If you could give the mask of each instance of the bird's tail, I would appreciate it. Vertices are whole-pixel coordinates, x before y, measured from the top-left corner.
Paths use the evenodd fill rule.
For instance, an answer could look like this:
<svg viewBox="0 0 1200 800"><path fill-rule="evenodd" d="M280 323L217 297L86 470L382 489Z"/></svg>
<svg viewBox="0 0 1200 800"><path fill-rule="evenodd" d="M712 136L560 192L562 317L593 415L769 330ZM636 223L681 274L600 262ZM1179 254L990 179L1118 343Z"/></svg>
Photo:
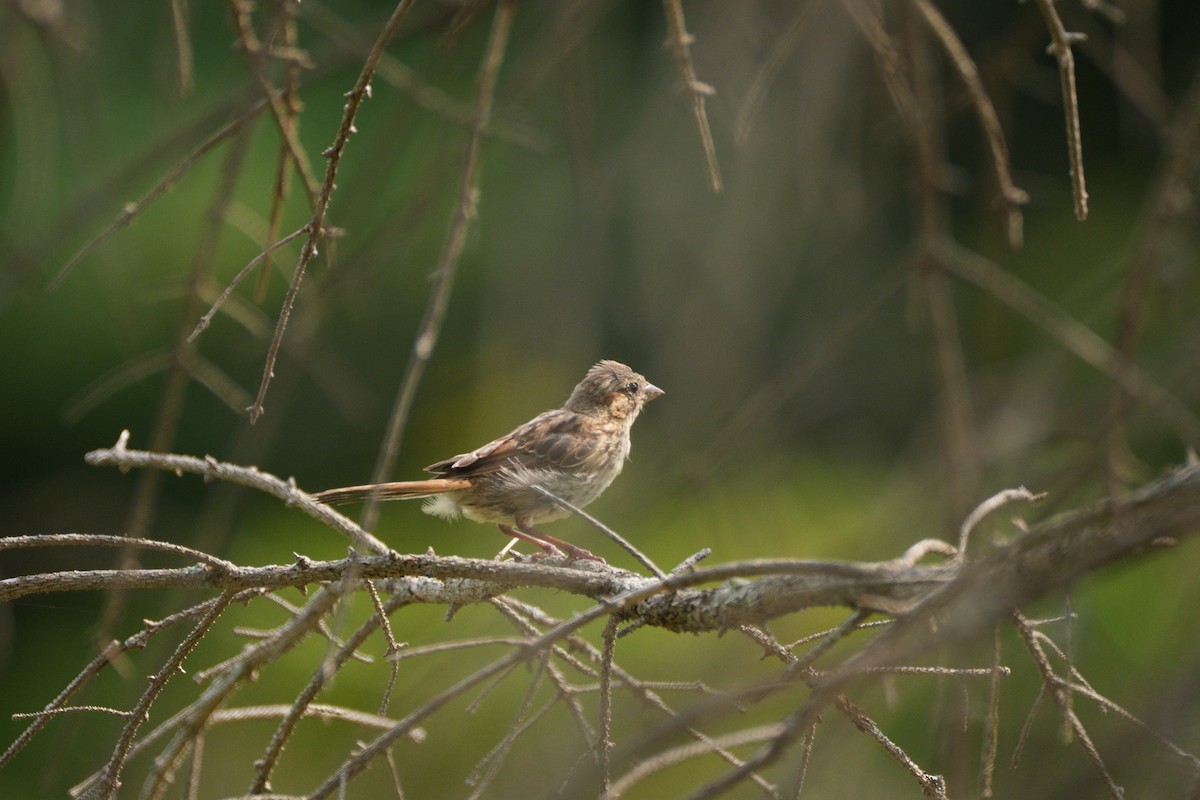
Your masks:
<svg viewBox="0 0 1200 800"><path fill-rule="evenodd" d="M374 496L382 500L409 499L422 498L470 487L470 480L458 478L434 478L429 480L406 481L345 487L322 491L312 495L319 503L330 505L365 501Z"/></svg>

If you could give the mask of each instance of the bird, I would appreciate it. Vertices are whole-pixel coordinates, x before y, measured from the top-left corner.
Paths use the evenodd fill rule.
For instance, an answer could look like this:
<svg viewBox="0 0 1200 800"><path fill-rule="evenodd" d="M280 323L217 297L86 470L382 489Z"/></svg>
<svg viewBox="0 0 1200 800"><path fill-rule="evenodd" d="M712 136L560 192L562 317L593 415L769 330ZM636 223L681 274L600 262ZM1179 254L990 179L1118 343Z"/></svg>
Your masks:
<svg viewBox="0 0 1200 800"><path fill-rule="evenodd" d="M543 412L507 434L473 450L436 462L424 468L434 478L345 487L321 491L313 496L318 502L330 505L363 501L376 496L382 500L425 498L424 512L451 520L461 516L476 522L496 524L504 535L541 547L544 556L566 554L572 558L604 562L601 558L580 547L538 530L534 525L564 517L571 512L559 499L580 509L598 498L620 473L631 451L631 428L646 403L665 393L622 362L602 360L588 370L561 408Z"/></svg>

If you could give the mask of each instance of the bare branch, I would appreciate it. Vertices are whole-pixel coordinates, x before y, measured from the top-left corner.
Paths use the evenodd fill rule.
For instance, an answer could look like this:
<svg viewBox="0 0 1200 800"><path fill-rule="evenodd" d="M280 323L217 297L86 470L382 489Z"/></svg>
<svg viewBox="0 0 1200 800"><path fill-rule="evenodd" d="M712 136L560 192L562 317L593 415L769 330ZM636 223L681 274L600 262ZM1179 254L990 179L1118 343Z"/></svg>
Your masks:
<svg viewBox="0 0 1200 800"><path fill-rule="evenodd" d="M382 54L412 4L412 0L400 0L378 37L352 90L348 93L342 121L333 143L323 154L328 160L326 172L313 214L308 224L308 236L304 244L278 318L264 368L257 396L249 411L251 423L256 422L263 412L263 402L272 377L285 330L308 263L317 254L317 242L325 233L325 221L329 203L335 186L335 180L347 142L355 129L354 123L361 104L369 95L370 83ZM286 136L290 130L285 124L280 130Z"/></svg>
<svg viewBox="0 0 1200 800"><path fill-rule="evenodd" d="M683 83L683 90L691 97L694 116L704 154L711 190L716 193L722 192L723 185L715 147L705 107L707 97L715 93L713 87L698 80L689 47L695 40L687 31L681 0L663 0L670 34L668 42L674 55Z"/></svg>
<svg viewBox="0 0 1200 800"><path fill-rule="evenodd" d="M1088 214L1088 195L1084 173L1081 138L1081 129L1079 116L1072 43L1083 39L1082 34L1068 32L1057 12L1053 0L1036 0L1050 34L1052 42L1048 49L1058 61L1065 119L1068 151L1071 165L1070 169L1076 219L1084 221Z"/></svg>

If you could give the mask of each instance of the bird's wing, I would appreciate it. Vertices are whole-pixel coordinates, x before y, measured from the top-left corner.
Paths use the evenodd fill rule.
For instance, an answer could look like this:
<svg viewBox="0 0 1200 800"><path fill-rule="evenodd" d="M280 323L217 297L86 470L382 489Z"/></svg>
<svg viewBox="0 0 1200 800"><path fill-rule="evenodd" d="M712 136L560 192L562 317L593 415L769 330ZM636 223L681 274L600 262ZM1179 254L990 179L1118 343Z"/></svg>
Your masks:
<svg viewBox="0 0 1200 800"><path fill-rule="evenodd" d="M425 470L434 474L457 477L483 474L517 466L529 468L572 468L584 462L596 449L595 437L586 434L588 420L581 415L560 410L543 413L508 434L469 452L427 466Z"/></svg>

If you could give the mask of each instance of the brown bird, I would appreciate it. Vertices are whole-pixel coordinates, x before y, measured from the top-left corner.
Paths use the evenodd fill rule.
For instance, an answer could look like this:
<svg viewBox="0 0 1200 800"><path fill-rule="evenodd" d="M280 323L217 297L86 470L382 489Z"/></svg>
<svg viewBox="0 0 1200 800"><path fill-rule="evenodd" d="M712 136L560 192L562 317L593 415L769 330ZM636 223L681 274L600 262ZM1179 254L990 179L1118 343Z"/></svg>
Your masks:
<svg viewBox="0 0 1200 800"><path fill-rule="evenodd" d="M496 524L509 537L532 543L551 554L562 551L575 557L603 561L588 551L535 529L532 525L565 517L570 511L553 498L557 497L579 508L595 500L620 473L629 454L631 427L645 403L665 393L626 365L606 359L591 368L561 408L542 413L506 435L476 449L430 465L424 469L439 476L431 479L364 485L322 491L314 497L323 504L363 501L374 495L383 500L425 498L424 512L450 519L461 515L476 522ZM549 497L533 487L539 487L555 497Z"/></svg>

